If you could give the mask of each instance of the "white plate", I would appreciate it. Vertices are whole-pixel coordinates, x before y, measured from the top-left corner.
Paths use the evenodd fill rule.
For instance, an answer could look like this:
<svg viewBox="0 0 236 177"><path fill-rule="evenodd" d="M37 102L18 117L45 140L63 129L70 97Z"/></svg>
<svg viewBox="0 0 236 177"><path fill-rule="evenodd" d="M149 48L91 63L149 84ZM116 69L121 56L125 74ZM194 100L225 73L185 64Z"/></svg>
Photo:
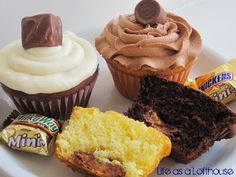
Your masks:
<svg viewBox="0 0 236 177"><path fill-rule="evenodd" d="M13 176L32 177L37 176L50 177L54 176L59 177L76 177L80 176L79 174L74 172L59 161L54 156L50 157L44 157L28 153L15 151L10 149L4 145L0 143L0 176L6 177L9 176ZM235 164L236 152L235 148L236 144L236 138L229 140L224 140L215 144L209 151L193 162L187 165L178 164L170 159L164 159L161 163L159 167L169 168L171 170L178 168L182 168L184 170L191 167L197 168L204 167L217 168L221 169L226 168L233 168L235 171ZM100 73L95 87L91 97L89 106L94 106L98 107L102 110L115 110L121 112L126 111L128 107L133 103L122 96L121 96L114 86L112 79L107 67L104 62L100 59ZM204 47L198 63L194 68L191 74L191 77L197 76L208 71L225 62L225 59L221 56L208 48ZM12 103L6 95L1 92L0 95L0 116L3 118L10 113L13 107ZM236 104L232 104L231 106L236 112ZM151 177L158 176L155 171Z"/></svg>
<svg viewBox="0 0 236 177"><path fill-rule="evenodd" d="M234 28L228 28L234 25L235 10L234 12L235 0L228 0L224 2L220 0L179 0L174 2L171 0L162 0L163 4L169 9L175 8L177 13L187 18L192 24L198 28L207 44L214 47L218 51L228 57L234 57L235 53L232 47L235 41ZM11 150L0 142L0 177L33 177L37 176L44 177L75 177L82 176L68 168L54 157L44 157L28 153ZM129 4L137 4L133 1L129 1L124 7L111 8L105 13L98 14L101 19L98 21L93 21L95 13L82 20L88 11L83 11L82 6L72 4L65 2L68 7L69 11L66 12L64 6L58 0L58 6L54 9L55 4L49 7L49 3L44 6L38 6L38 9L25 9L25 12L20 8L16 8L17 22L12 19L5 24L7 28L3 28L2 31L8 33L8 29L12 29L18 21L21 16L32 13L54 10L56 14L62 15L66 21L65 26L69 29L81 29L78 34L93 43L94 36L96 36L101 32L102 28L94 28L84 29L82 28L88 23L80 23L76 26L70 16L76 14L78 10L80 15L78 21L86 22L87 18L89 25L97 26L97 24L102 25L106 20L110 20L115 14L120 14L121 10L130 12L132 6ZM236 172L236 149L236 138L229 140L225 140L216 143L209 151L193 162L187 165L179 164L169 159L165 159L160 163L159 168L165 167L171 170L180 169L184 170L192 167L197 168L205 167L222 169L227 168L231 168ZM100 60L100 74L91 97L89 105L98 107L103 111L111 109L120 112L126 111L132 102L121 96L115 87L108 69L103 60ZM221 64L228 60L205 46L198 62L191 73L192 78L213 69ZM5 118L11 111L14 107L9 98L0 90L0 118ZM7 21L6 17L11 18L10 12L4 6L1 11L1 15L2 21ZM16 30L12 30L9 36L2 36L1 40L5 43L11 37L16 36ZM90 5L91 2L86 3L96 10L99 3L102 10L105 0L96 4ZM157 175L155 171L151 177L164 176L173 177L179 175ZM236 112L236 102L229 105L232 110ZM114 3L114 7L122 1L110 1L109 7ZM222 13L214 13L215 8L219 12L223 9L222 4L226 10ZM11 7L13 5L18 6L16 2L13 4L9 1L5 3ZM190 176L204 176L202 175L187 175ZM59 9L59 4L64 8ZM224 23L218 26L219 22ZM188 176L183 174L178 176ZM27 3L33 3L28 0ZM94 3L99 1L92 1ZM230 176L236 176L235 174Z"/></svg>

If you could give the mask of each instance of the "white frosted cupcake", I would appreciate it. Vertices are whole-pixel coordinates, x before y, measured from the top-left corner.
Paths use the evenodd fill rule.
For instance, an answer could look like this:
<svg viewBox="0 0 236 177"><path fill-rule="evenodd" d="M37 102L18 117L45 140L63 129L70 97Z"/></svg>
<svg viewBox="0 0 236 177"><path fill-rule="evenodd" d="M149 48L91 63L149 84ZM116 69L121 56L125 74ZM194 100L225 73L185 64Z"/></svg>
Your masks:
<svg viewBox="0 0 236 177"><path fill-rule="evenodd" d="M59 18L51 14L43 14L31 17L26 17L29 23L24 24L22 20L22 29L27 31L26 37L22 31L24 39L12 42L0 50L0 80L3 89L11 98L20 112L25 113L37 113L53 117L60 119L64 119L68 118L72 110L73 106L78 105L83 106L87 106L88 102L98 74L98 62L95 50L89 42L77 36L71 32L65 32L60 36L63 36L63 40L61 40L61 45L59 45L58 34L60 35L60 31L56 35L54 34L55 26L58 27L53 22L54 18ZM32 28L27 27L33 20L34 26L41 25L47 26L46 30L42 28ZM35 36L29 36L29 32L27 28L33 30L31 34L35 33ZM56 38L57 42L52 40Z"/></svg>

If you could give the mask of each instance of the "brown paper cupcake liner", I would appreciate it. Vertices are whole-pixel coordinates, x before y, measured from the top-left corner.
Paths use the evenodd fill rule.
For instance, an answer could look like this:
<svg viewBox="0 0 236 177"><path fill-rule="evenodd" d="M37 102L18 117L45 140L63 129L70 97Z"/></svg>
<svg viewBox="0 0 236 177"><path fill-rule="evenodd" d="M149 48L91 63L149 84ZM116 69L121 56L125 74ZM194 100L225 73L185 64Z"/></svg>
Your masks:
<svg viewBox="0 0 236 177"><path fill-rule="evenodd" d="M74 106L80 106L85 107L87 106L93 89L98 75L98 68L95 73L90 77L85 80L75 87L69 90L61 92L50 94L35 94L31 95L18 91L12 89L2 84L3 89L9 96L19 111L24 114L31 113L35 113L62 120L65 120L69 118L71 113Z"/></svg>
<svg viewBox="0 0 236 177"><path fill-rule="evenodd" d="M140 79L146 75L136 75L133 73L131 73L125 72L117 67L116 67L111 63L107 62L108 67L112 75L114 83L120 93L124 96L134 101L138 100L137 99L140 86ZM185 83L185 82L187 79L192 67L192 65L187 68L169 75L162 75L156 74L159 76L163 78L181 83ZM148 75L152 75L154 74L150 74Z"/></svg>

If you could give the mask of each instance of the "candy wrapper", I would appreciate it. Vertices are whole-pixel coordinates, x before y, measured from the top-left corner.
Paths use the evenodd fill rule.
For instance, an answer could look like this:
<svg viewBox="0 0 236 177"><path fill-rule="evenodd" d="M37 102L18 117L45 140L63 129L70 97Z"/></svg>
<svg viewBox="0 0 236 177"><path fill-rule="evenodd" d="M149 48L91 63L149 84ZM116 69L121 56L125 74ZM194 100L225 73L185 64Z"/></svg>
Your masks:
<svg viewBox="0 0 236 177"><path fill-rule="evenodd" d="M61 124L57 120L36 114L20 114L15 111L13 111L3 124L3 126L7 126L1 131L0 136L1 140L10 147L10 148L34 153L42 155L49 156L51 153L56 136L61 128Z"/></svg>
<svg viewBox="0 0 236 177"><path fill-rule="evenodd" d="M217 101L220 101L226 104L236 99L236 77L235 79L236 71L236 59L234 59L218 67L212 71L204 75L198 77L193 80L189 80L184 84L191 87L197 89L197 88L201 90Z"/></svg>

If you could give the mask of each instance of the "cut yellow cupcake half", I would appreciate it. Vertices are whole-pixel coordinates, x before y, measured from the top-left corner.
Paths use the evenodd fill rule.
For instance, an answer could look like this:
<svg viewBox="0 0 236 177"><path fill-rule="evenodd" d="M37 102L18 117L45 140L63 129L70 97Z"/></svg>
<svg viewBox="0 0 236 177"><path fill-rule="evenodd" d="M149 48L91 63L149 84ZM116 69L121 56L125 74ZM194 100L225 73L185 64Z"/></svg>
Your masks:
<svg viewBox="0 0 236 177"><path fill-rule="evenodd" d="M73 169L85 172L100 177L116 177L120 176L131 177L144 177L149 175L156 167L162 158L168 156L171 150L171 142L167 136L153 128L147 126L143 123L136 121L116 112L108 111L104 113L99 111L97 108L88 108L74 107L68 126L58 135L56 143L56 153L57 157Z"/></svg>

